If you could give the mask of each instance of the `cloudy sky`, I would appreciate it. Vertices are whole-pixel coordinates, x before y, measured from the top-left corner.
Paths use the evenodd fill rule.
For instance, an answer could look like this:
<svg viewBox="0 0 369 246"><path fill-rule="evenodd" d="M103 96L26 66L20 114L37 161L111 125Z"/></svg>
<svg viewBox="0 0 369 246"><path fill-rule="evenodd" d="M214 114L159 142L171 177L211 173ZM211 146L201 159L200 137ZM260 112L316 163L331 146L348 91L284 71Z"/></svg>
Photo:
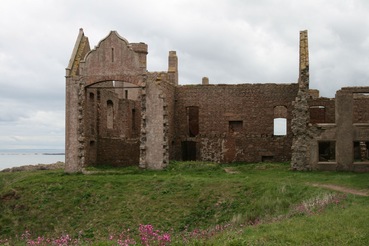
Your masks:
<svg viewBox="0 0 369 246"><path fill-rule="evenodd" d="M200 83L202 77L207 76L211 83L257 83L270 82L293 83L297 81L298 73L298 58L299 30L309 30L311 88L320 89L322 96L333 97L336 90L343 86L358 86L369 85L369 1L365 0L166 0L103 0L1 0L0 21L0 148L64 148L65 82L65 71L80 28L84 29L85 35L89 37L92 48L113 29L130 42L145 42L149 45L148 66L149 71L163 71L167 69L167 58L169 50L176 50L179 60L180 84Z"/></svg>

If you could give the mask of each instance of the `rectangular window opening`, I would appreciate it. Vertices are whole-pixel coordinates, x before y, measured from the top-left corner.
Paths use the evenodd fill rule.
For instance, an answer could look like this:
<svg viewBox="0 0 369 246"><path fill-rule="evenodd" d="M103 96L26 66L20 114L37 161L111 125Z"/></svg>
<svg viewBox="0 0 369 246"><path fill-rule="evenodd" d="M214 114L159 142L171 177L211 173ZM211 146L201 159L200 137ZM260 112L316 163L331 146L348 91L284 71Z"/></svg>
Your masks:
<svg viewBox="0 0 369 246"><path fill-rule="evenodd" d="M262 162L273 162L274 158L274 156L262 156Z"/></svg>
<svg viewBox="0 0 369 246"><path fill-rule="evenodd" d="M309 108L310 118L310 123L314 124L317 123L326 123L326 110L324 106L312 106Z"/></svg>
<svg viewBox="0 0 369 246"><path fill-rule="evenodd" d="M196 137L199 133L199 108L196 106L191 106L186 108L187 113L188 129L189 137Z"/></svg>
<svg viewBox="0 0 369 246"><path fill-rule="evenodd" d="M369 122L369 113L367 105L369 105L369 94L367 93L353 93L353 123L364 123L368 124Z"/></svg>
<svg viewBox="0 0 369 246"><path fill-rule="evenodd" d="M287 134L287 119L285 118L275 118L273 122L273 135L276 136L286 136Z"/></svg>
<svg viewBox="0 0 369 246"><path fill-rule="evenodd" d="M354 141L353 145L354 149L354 162L369 162L369 141Z"/></svg>
<svg viewBox="0 0 369 246"><path fill-rule="evenodd" d="M132 126L131 128L133 133L135 134L136 130L136 110L134 109L132 109L131 114L131 122Z"/></svg>
<svg viewBox="0 0 369 246"><path fill-rule="evenodd" d="M243 128L243 121L229 121L229 131L230 133L237 132L241 132Z"/></svg>
<svg viewBox="0 0 369 246"><path fill-rule="evenodd" d="M319 162L334 162L336 161L336 157L335 148L336 146L334 141L322 141L318 143L319 153Z"/></svg>

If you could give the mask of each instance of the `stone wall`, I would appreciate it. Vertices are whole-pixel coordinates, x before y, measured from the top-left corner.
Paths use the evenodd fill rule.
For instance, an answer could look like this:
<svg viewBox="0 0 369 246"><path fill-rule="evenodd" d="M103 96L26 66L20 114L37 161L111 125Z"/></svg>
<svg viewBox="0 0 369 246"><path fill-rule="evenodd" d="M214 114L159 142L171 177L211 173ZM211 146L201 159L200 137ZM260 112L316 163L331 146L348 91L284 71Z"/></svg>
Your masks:
<svg viewBox="0 0 369 246"><path fill-rule="evenodd" d="M126 139L104 138L99 138L98 141L96 162L97 166L103 165L116 166L126 166L137 165L139 161L139 143L138 139L124 140Z"/></svg>
<svg viewBox="0 0 369 246"><path fill-rule="evenodd" d="M175 51L169 51L167 72L147 72L146 67L147 45L143 43L130 43L113 31L91 51L88 40L80 30L66 73L66 172L81 172L85 166L109 165L116 166L138 165L142 168L153 169L161 169L167 166L170 160L192 160L211 161L220 163L241 162L286 162L291 160L291 169L296 170L360 170L369 171L369 87L343 88L337 92L335 99L321 98L318 91L309 88L309 57L307 31L300 32L300 54L298 83L288 84L221 84L215 85L209 84L209 79L204 77L201 85L178 85L178 59Z"/></svg>
<svg viewBox="0 0 369 246"><path fill-rule="evenodd" d="M161 169L167 166L169 162L171 140L174 134L173 129L174 91L174 85L168 81L168 74L164 73L150 73L143 88L142 99L142 116L141 133L140 156L140 168L157 169Z"/></svg>
<svg viewBox="0 0 369 246"><path fill-rule="evenodd" d="M363 95L359 94L358 95L354 95L353 108L353 123L369 123L369 98L367 95Z"/></svg>
<svg viewBox="0 0 369 246"><path fill-rule="evenodd" d="M175 159L184 159L183 148L184 142L196 142L196 159L220 162L234 162L238 161L259 162L264 160L285 161L289 160L292 135L290 129L292 102L297 92L297 84L242 84L238 85L199 85L179 86L176 91L176 129L177 135L175 141ZM276 106L284 106L287 110L287 136L273 136L273 124L275 116L274 111ZM198 107L199 113L199 132L197 136L191 137L188 130L189 124L187 107ZM237 129L233 129L233 123Z"/></svg>
<svg viewBox="0 0 369 246"><path fill-rule="evenodd" d="M310 123L334 123L335 121L335 101L334 99L326 98L319 98L315 99L310 99L308 100L310 119Z"/></svg>
<svg viewBox="0 0 369 246"><path fill-rule="evenodd" d="M113 87L113 81L99 83L86 88L85 111L86 164L91 165L137 165L139 158L139 137L141 121L141 105L137 98L138 96L135 90L133 93L134 97L129 97L132 91L127 89L127 85L120 87ZM123 91L123 98L121 95L120 91ZM114 84L119 85L116 81Z"/></svg>
<svg viewBox="0 0 369 246"><path fill-rule="evenodd" d="M299 74L298 85L298 92L293 104L293 118L291 126L293 137L292 145L291 166L292 170L296 170L301 171L311 170L310 155L310 148L309 148L311 137L308 130L308 125L310 122L310 114L308 100L310 99L309 88L309 59L308 40L307 31L301 31L300 34Z"/></svg>

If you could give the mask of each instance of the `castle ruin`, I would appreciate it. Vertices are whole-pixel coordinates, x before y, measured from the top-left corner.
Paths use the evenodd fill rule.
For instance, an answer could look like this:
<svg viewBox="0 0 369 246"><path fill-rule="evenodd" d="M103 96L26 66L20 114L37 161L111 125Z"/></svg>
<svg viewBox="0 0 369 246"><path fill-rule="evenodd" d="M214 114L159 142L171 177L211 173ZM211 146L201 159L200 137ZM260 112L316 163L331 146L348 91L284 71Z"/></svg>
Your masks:
<svg viewBox="0 0 369 246"><path fill-rule="evenodd" d="M287 84L268 83L264 84L210 84L208 78L204 77L200 85L179 85L178 76L178 59L175 51L170 51L168 59L168 72L147 72L146 58L149 50L146 43L130 43L115 31L111 31L94 49L90 48L89 41L81 28L66 72L66 150L65 171L70 173L83 171L85 167L102 165L119 166L138 165L142 168L163 170L171 160L196 160L222 163L241 162L291 162L291 170L334 170L369 171L369 87L347 87L337 91L335 99L319 97L319 92L309 88L309 59L307 31L300 32L300 61L298 82Z"/></svg>

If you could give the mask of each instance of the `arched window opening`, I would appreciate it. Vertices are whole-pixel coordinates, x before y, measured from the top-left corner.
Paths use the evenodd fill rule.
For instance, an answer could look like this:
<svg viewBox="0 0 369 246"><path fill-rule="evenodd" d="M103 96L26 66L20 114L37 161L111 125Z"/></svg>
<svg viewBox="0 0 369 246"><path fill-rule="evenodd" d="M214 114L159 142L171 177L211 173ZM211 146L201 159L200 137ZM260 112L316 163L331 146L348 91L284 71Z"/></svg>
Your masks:
<svg viewBox="0 0 369 246"><path fill-rule="evenodd" d="M108 100L107 103L107 128L109 129L113 129L114 127L114 106L112 101L110 100Z"/></svg>

